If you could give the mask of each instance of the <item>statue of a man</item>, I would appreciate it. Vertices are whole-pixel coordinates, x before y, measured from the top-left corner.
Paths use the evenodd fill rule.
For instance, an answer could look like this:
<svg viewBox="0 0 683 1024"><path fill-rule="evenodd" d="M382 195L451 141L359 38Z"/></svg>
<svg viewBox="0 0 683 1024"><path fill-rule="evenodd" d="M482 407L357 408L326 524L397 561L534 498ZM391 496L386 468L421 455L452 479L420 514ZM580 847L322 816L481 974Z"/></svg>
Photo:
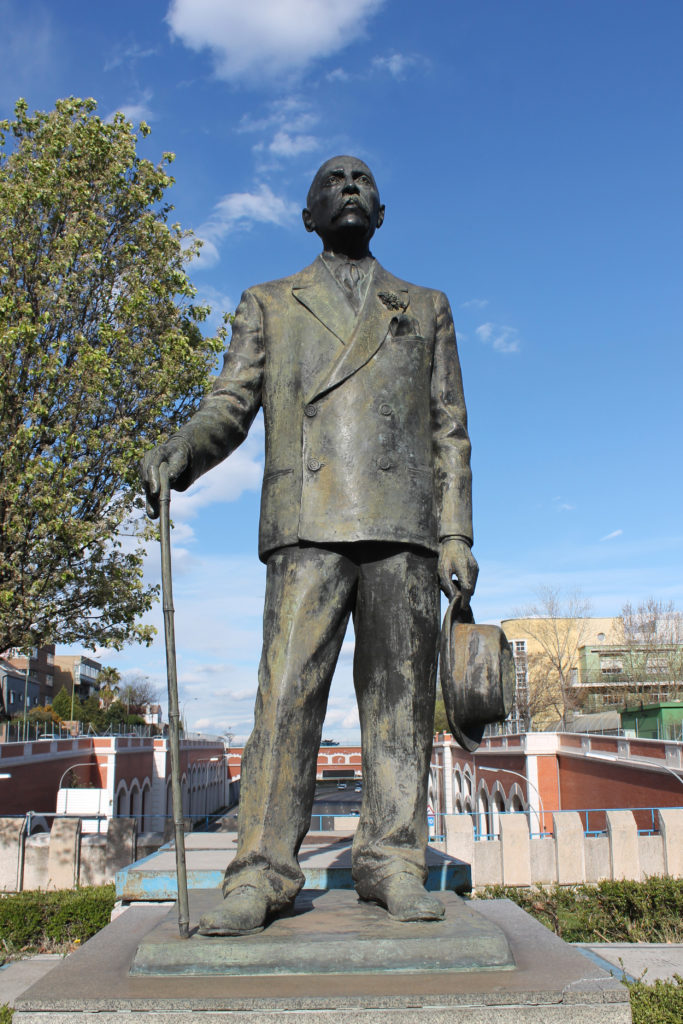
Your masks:
<svg viewBox="0 0 683 1024"><path fill-rule="evenodd" d="M291 906L305 879L296 857L309 826L316 781L316 764L331 679L351 614L355 631L354 679L362 734L363 799L352 851L353 877L360 899L378 903L400 921L439 920L445 912L438 898L426 891L427 787L432 744L439 617L439 585L450 598L458 586L466 607L476 585L477 565L472 553L470 445L452 314L445 295L395 278L375 260L368 246L385 213L372 172L360 159L341 155L325 162L315 175L302 216L307 231L319 234L324 250L310 266L293 276L247 289L239 304L223 369L197 412L178 433L146 455L141 468L151 515L158 515L159 465L167 461L172 485L181 491L231 453L244 439L259 408L264 411L266 456L261 505L259 553L267 568L262 650L254 729L243 753L237 855L226 871L222 902L199 921L202 934L248 935Z"/></svg>

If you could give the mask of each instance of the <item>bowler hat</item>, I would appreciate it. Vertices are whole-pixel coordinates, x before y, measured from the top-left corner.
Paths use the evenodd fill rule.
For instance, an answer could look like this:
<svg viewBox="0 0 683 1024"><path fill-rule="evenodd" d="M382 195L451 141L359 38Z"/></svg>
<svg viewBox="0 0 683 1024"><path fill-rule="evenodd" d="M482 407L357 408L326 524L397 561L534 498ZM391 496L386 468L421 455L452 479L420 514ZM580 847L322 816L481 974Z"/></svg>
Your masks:
<svg viewBox="0 0 683 1024"><path fill-rule="evenodd" d="M515 675L514 662L507 638L499 626L475 624L470 608L463 612L460 593L455 595L445 614L441 630L440 651L440 679L446 713L452 735L465 750L474 751L480 744L486 725L504 720L511 710L515 692Z"/></svg>

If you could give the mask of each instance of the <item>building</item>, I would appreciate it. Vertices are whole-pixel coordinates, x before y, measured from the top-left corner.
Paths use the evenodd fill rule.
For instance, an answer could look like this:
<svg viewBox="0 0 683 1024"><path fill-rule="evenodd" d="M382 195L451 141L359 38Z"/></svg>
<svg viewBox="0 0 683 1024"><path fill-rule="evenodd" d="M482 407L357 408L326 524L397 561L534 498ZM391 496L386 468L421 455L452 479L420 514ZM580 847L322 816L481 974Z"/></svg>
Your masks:
<svg viewBox="0 0 683 1024"><path fill-rule="evenodd" d="M23 672L11 662L0 656L0 694L1 700L0 711L10 718L23 714L25 707L27 711L40 704L40 688L36 678L29 673L27 679L25 667Z"/></svg>
<svg viewBox="0 0 683 1024"><path fill-rule="evenodd" d="M610 705L623 705L637 699L651 703L673 701L683 695L683 645L667 643L603 643L598 645L586 644L580 648L578 654L578 683L583 693L583 705L588 711L599 710Z"/></svg>
<svg viewBox="0 0 683 1024"><path fill-rule="evenodd" d="M75 693L83 701L97 690L96 680L102 668L101 664L97 661L84 655L54 655L54 690L55 696L64 687L69 694Z"/></svg>
<svg viewBox="0 0 683 1024"><path fill-rule="evenodd" d="M55 644L50 644L32 648L28 661L29 669L29 681L36 684L39 689L39 704L44 705L51 703L55 692L54 681ZM19 652L17 648L12 648L0 655L24 676L26 670L27 660L26 655Z"/></svg>
<svg viewBox="0 0 683 1024"><path fill-rule="evenodd" d="M474 753L464 751L448 733L439 734L434 744L430 780L430 804L436 814L472 814L478 831L481 836L497 836L500 831L502 814L513 811L524 811L529 819L530 831L535 834L552 833L554 812L579 811L585 832L604 830L606 809L631 809L641 831L654 830L654 808L683 807L683 744L674 740L583 734L533 732L524 734L486 737Z"/></svg>
<svg viewBox="0 0 683 1024"><path fill-rule="evenodd" d="M513 652L516 674L516 690L514 707L511 716L513 727L523 730L530 728L532 722L541 727L562 717L564 708L557 665L561 664L567 688L581 685L581 651L587 647L599 650L617 642L624 635L621 617L586 617L582 618L514 618L502 620L501 625ZM576 703L579 707L585 700L586 691L576 691Z"/></svg>
<svg viewBox="0 0 683 1024"><path fill-rule="evenodd" d="M683 701L646 704L641 703L635 706L624 708L621 714L621 724L625 736L634 737L683 741Z"/></svg>

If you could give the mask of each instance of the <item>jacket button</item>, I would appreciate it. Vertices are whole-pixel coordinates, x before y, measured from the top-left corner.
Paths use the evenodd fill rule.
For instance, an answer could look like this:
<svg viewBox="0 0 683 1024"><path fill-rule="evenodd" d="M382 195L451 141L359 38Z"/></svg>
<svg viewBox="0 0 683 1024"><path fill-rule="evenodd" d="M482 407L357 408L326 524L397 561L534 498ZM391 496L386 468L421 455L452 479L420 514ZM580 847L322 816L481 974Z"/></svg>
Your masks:
<svg viewBox="0 0 683 1024"><path fill-rule="evenodd" d="M309 404L305 406L304 411L306 417L311 418L315 417L318 411L317 407L313 404Z"/></svg>
<svg viewBox="0 0 683 1024"><path fill-rule="evenodd" d="M308 469L313 472L317 472L321 467L321 463L318 459L314 458L310 458L307 463Z"/></svg>
<svg viewBox="0 0 683 1024"><path fill-rule="evenodd" d="M388 404L384 403L379 406L379 411L382 416L390 416L392 413L392 408Z"/></svg>
<svg viewBox="0 0 683 1024"><path fill-rule="evenodd" d="M378 460L378 464L379 468L383 470L387 470L391 468L392 464L391 460L387 455L381 456Z"/></svg>

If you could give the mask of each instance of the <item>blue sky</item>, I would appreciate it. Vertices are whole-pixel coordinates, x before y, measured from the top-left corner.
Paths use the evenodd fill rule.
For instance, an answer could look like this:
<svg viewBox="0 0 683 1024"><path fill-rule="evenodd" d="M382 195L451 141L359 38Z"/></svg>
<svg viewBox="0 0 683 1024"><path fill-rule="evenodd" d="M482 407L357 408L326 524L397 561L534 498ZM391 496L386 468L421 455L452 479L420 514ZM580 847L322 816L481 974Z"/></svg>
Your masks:
<svg viewBox="0 0 683 1024"><path fill-rule="evenodd" d="M480 621L498 621L532 600L539 584L582 589L597 615L618 614L623 603L651 595L683 605L681 494L681 129L683 8L677 0L573 0L569 2L350 0L339 6L324 0L119 0L114 4L4 0L0 5L0 117L10 116L19 94L34 108L48 109L60 95L95 96L102 117L120 109L153 127L140 152L156 161L165 149L176 153L172 196L178 220L205 238L204 254L191 272L199 294L220 311L234 308L244 287L296 271L314 259L318 241L301 226L300 212L313 172L323 160L341 151L360 155L374 170L388 214L372 251L397 276L446 291L451 301L459 342L473 445L475 552L482 568L473 610ZM264 578L256 547L263 437L260 419L242 449L174 503L176 624L182 704L189 727L247 735L252 724ZM352 635L348 636L333 687L324 735L350 740L358 735L350 672ZM101 654L103 661L165 682L162 639L151 648ZM159 576L156 550L147 564L150 579Z"/></svg>

